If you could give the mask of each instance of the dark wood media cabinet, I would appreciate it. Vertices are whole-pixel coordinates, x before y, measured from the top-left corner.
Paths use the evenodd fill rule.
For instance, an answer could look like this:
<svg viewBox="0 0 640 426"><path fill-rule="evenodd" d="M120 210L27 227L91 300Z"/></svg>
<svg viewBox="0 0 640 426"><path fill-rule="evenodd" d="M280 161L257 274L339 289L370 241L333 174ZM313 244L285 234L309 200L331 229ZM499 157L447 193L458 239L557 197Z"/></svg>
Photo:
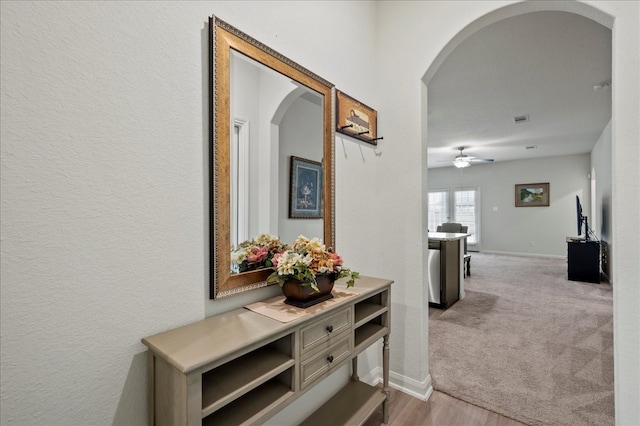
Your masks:
<svg viewBox="0 0 640 426"><path fill-rule="evenodd" d="M595 283L600 283L600 242L591 240L579 240L567 238L568 280Z"/></svg>

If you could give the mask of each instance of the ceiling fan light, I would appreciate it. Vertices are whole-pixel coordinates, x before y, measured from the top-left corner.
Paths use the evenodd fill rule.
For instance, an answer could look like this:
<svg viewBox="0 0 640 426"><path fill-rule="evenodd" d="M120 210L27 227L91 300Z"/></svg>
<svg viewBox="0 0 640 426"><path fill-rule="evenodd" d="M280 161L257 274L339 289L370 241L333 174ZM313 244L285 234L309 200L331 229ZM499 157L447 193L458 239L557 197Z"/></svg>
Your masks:
<svg viewBox="0 0 640 426"><path fill-rule="evenodd" d="M471 164L470 160L467 158L462 157L458 157L453 161L453 165L457 168L465 168L470 166Z"/></svg>

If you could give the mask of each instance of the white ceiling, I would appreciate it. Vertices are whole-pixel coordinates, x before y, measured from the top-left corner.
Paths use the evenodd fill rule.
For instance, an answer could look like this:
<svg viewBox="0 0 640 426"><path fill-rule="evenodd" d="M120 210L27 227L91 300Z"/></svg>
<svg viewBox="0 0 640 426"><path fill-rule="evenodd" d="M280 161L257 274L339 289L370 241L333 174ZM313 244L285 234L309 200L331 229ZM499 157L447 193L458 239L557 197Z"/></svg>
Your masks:
<svg viewBox="0 0 640 426"><path fill-rule="evenodd" d="M592 149L611 117L611 90L607 88L595 91L593 85L611 79L611 30L586 18L566 12L535 12L503 20L480 30L465 40L451 53L428 83L428 167L448 167L458 152L456 147L465 146L465 154L481 158L493 158L496 162L520 159L587 153ZM514 124L514 116L529 115L530 122ZM536 149L525 149L534 145Z"/></svg>

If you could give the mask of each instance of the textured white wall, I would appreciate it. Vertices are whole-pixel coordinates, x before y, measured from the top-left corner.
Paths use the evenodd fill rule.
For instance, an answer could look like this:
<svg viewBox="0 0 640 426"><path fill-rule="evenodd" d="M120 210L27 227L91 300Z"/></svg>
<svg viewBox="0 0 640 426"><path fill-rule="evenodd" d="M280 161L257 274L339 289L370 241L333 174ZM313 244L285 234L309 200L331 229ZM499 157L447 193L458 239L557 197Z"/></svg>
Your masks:
<svg viewBox="0 0 640 426"><path fill-rule="evenodd" d="M610 249L611 260L610 265L614 281L614 344L616 425L640 425L640 317L640 246L637 230L640 213L640 199L633 194L640 194L640 98L640 2L616 2L594 1L597 7L615 17L613 36L614 51L613 66L613 79L612 158L612 172L611 239L615 244Z"/></svg>
<svg viewBox="0 0 640 426"><path fill-rule="evenodd" d="M591 152L591 167L590 178L592 197L592 202L591 217L589 217L590 226L594 231L599 239L603 242L602 247L605 251L601 265L602 271L608 278L612 284L615 280L613 271L611 267L612 258L611 253L608 249L609 246L615 246L615 242L612 238L612 172L611 168L612 158L612 127L610 121Z"/></svg>
<svg viewBox="0 0 640 426"><path fill-rule="evenodd" d="M373 8L370 2L249 2L1 2L2 153L1 398L0 423L28 425L146 424L146 358L140 338L266 297L274 288L216 302L208 300L208 73L207 18L213 13L329 80L362 94L374 90L371 53L353 63L350 50L337 48L351 37L369 41L373 34ZM291 411L305 411L297 405Z"/></svg>
<svg viewBox="0 0 640 426"><path fill-rule="evenodd" d="M201 48L203 40L203 17L187 17L176 7L166 4L132 4L125 9L115 3L2 2L2 136L2 324L2 424L143 424L145 420L145 357L141 337L202 318L204 282L203 197L204 84Z"/></svg>
<svg viewBox="0 0 640 426"><path fill-rule="evenodd" d="M589 154L502 162L490 164L480 164L464 169L457 169L453 167L430 169L428 175L430 189L449 188L473 186L479 187L481 192L480 211L481 224L480 249L486 252L496 252L527 255L539 255L559 257L566 257L566 237L577 235L575 194L580 197L586 215L590 215L588 210L590 205L590 190L588 177L590 162ZM514 184L535 182L550 182L550 205L546 207L527 208L515 206Z"/></svg>
<svg viewBox="0 0 640 426"><path fill-rule="evenodd" d="M595 202L595 212L591 211L590 225L599 238L610 243L611 227L611 222L612 172L611 168L612 154L612 131L610 122L605 129L591 152L591 181L595 181L596 192L592 204Z"/></svg>

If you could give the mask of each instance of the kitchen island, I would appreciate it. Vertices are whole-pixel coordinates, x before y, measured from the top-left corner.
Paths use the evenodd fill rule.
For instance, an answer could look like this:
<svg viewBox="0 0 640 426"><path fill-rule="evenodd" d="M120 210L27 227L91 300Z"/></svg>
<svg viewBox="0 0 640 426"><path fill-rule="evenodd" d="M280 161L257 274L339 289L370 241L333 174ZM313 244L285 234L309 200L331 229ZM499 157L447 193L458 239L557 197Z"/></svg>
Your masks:
<svg viewBox="0 0 640 426"><path fill-rule="evenodd" d="M428 232L428 284L429 306L446 309L465 297L464 286L464 240L469 234L461 233Z"/></svg>

